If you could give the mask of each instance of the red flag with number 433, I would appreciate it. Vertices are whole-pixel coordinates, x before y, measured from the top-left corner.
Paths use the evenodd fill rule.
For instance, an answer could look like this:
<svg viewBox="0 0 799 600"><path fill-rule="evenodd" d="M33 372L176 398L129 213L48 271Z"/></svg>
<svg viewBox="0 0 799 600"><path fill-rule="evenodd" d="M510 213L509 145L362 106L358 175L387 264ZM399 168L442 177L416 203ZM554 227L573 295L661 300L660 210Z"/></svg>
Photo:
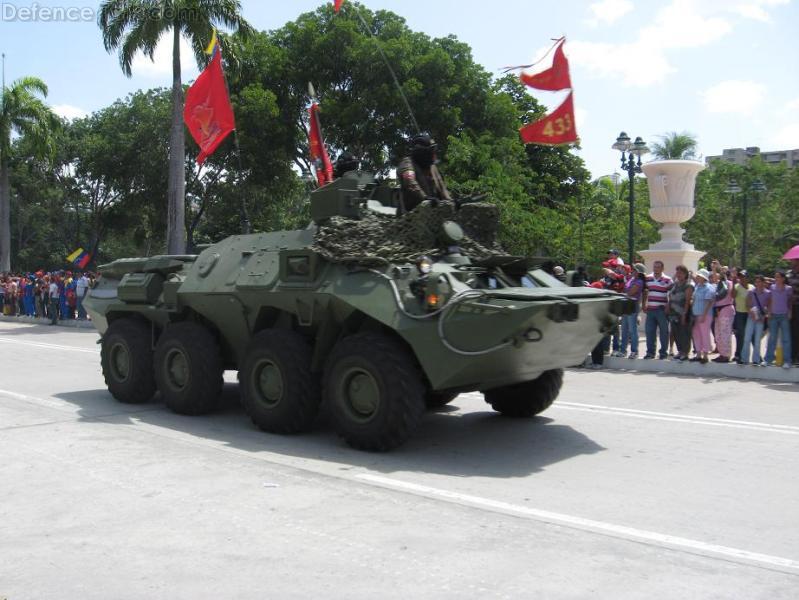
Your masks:
<svg viewBox="0 0 799 600"><path fill-rule="evenodd" d="M554 111L545 117L521 128L520 132L523 142L547 145L557 145L574 142L578 140L575 126L574 111L572 92L569 93L565 101Z"/></svg>

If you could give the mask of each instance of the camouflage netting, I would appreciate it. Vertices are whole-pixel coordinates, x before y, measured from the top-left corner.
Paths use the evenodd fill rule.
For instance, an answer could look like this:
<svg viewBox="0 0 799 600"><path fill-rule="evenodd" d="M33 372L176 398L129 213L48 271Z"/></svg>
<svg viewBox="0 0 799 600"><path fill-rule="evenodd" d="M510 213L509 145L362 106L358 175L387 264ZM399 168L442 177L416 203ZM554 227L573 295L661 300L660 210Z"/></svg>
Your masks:
<svg viewBox="0 0 799 600"><path fill-rule="evenodd" d="M335 262L351 261L366 265L377 264L387 261L397 263L412 262L423 256L436 254L441 251L438 239L442 224L446 221L458 221L467 236L458 244L464 254L477 259L505 253L496 241L498 222L498 211L495 206L483 203L467 204L457 210L452 202L440 202L436 207L424 202L412 211L399 217L368 212L359 221L342 217L334 217L317 229L313 249L329 260Z"/></svg>

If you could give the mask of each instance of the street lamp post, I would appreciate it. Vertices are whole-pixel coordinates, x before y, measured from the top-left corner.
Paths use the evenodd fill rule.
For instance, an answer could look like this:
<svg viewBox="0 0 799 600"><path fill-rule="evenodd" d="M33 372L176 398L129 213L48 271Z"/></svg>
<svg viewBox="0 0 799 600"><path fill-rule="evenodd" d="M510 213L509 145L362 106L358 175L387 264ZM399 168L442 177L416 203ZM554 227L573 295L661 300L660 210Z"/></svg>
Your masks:
<svg viewBox="0 0 799 600"><path fill-rule="evenodd" d="M649 152L648 148L643 140L640 136L635 138L635 141L631 143L630 137L624 132L621 132L612 146L612 149L621 151L621 169L627 172L629 177L629 217L628 240L628 256L629 264L634 264L635 260L634 253L634 207L635 203L634 186L635 173L641 173L641 156ZM633 158L637 156L637 161Z"/></svg>
<svg viewBox="0 0 799 600"><path fill-rule="evenodd" d="M741 268L746 268L747 262L748 238L748 219L749 197L745 190L740 187L735 180L730 180L725 192L731 195L734 203L735 195L743 192L742 197L742 232L741 255ZM758 195L766 191L766 186L761 180L757 179L751 183L750 190Z"/></svg>

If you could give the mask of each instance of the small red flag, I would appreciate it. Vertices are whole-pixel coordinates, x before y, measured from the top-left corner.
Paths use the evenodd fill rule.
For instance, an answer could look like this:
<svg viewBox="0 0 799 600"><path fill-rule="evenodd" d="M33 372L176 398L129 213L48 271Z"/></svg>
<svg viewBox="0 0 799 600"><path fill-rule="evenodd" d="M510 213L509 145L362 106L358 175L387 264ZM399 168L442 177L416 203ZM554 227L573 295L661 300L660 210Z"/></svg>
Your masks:
<svg viewBox="0 0 799 600"><path fill-rule="evenodd" d="M563 45L566 38L561 38L556 44L556 48L554 53L552 66L543 71L529 75L523 72L520 75L521 81L530 87L541 90L555 91L572 88L570 78L568 61L563 51Z"/></svg>
<svg viewBox="0 0 799 600"><path fill-rule="evenodd" d="M319 107L317 103L313 102L309 110L310 118L310 129L309 134L310 156L315 168L319 186L322 186L333 181L333 171L332 164L324 144L319 117Z"/></svg>
<svg viewBox="0 0 799 600"><path fill-rule="evenodd" d="M575 125L573 99L572 91L569 93L565 101L552 113L534 122L524 126L520 130L521 137L524 143L533 143L547 145L559 145L578 141Z"/></svg>
<svg viewBox="0 0 799 600"><path fill-rule="evenodd" d="M334 0L334 12L337 14L339 12L344 0Z"/></svg>
<svg viewBox="0 0 799 600"><path fill-rule="evenodd" d="M232 108L228 95L221 63L221 55L218 45L214 51L211 61L187 91L183 116L187 127L200 148L197 163L201 166L207 157L212 154L229 133L235 129L235 122Z"/></svg>

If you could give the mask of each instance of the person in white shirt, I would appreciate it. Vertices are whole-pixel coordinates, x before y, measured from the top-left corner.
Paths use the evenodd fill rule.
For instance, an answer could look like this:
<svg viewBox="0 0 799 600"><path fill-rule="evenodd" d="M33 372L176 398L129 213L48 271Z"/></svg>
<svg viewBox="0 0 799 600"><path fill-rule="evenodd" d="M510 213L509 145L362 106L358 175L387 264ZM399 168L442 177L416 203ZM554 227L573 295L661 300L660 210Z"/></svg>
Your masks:
<svg viewBox="0 0 799 600"><path fill-rule="evenodd" d="M77 308L78 314L78 320L85 320L87 316L82 304L89 287L89 281L84 272L76 283Z"/></svg>
<svg viewBox="0 0 799 600"><path fill-rule="evenodd" d="M49 287L49 296L51 320L51 325L55 325L57 324L60 311L60 289L55 276L51 280Z"/></svg>

